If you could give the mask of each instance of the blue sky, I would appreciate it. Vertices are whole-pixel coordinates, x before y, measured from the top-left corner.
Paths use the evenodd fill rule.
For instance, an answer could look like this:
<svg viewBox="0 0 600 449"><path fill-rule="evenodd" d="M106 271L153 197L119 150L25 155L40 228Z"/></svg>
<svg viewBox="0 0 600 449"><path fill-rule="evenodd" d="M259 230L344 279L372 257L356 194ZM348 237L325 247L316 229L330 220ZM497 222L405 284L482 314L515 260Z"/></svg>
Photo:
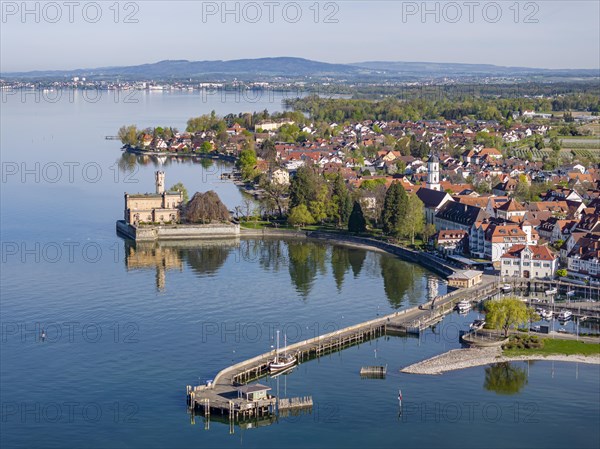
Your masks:
<svg viewBox="0 0 600 449"><path fill-rule="evenodd" d="M107 1L91 2L77 0L73 6L65 2L25 2L29 12L24 13L21 1L2 2L2 21L0 25L0 68L1 72L46 69L65 69L142 64L167 59L203 60L293 56L329 62L351 62L373 60L455 62L551 68L600 68L600 1L485 1L427 2L379 1L291 2L285 1L227 2L226 7L230 12L223 16L223 2L178 1L146 1L124 2Z"/></svg>

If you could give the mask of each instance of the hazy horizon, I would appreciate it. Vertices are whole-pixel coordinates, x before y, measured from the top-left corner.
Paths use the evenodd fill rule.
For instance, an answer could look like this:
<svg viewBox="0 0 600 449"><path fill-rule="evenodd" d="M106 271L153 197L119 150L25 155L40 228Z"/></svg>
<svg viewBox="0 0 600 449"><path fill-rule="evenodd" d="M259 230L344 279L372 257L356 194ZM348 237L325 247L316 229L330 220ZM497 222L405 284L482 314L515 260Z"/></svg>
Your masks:
<svg viewBox="0 0 600 449"><path fill-rule="evenodd" d="M0 71L4 74L33 72L62 71L90 70L115 68L132 66L151 65L166 61L212 62L215 61L225 61L223 62L242 60L254 60L284 58L297 58L324 63L349 65L365 63L378 63L376 62L389 63L442 64L452 64L481 65L514 68L521 68L551 70L600 70L600 66L587 68L579 67L556 67L552 68L548 67L521 66L511 65L501 65L483 61L479 62L451 61L437 61L425 60L421 61L407 60L359 60L348 62L333 62L325 60L316 60L299 56L283 55L276 55L272 56L259 56L255 58L246 58L224 59L217 60L213 59L202 60L182 59L160 59L128 65L109 65L90 67L71 67L51 69L41 69L10 71Z"/></svg>
<svg viewBox="0 0 600 449"><path fill-rule="evenodd" d="M368 61L387 61L486 64L501 66L555 69L600 69L600 7L597 1L479 2L387 2L383 1L295 2L167 2L139 1L110 3L78 2L76 6L69 6L69 2L2 2L2 26L0 30L0 71L4 73L40 70L63 70L140 65L165 60L230 60L285 56L332 63L350 63Z"/></svg>

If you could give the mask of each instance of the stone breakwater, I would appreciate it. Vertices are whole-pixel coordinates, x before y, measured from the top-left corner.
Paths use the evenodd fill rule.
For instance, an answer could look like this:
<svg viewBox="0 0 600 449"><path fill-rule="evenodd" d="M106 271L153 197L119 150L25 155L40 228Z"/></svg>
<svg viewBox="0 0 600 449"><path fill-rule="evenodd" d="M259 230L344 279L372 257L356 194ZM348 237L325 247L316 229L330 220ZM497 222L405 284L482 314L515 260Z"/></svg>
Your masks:
<svg viewBox="0 0 600 449"><path fill-rule="evenodd" d="M501 349L497 347L495 348L471 348L451 350L445 353L403 368L400 372L404 373L415 374L438 375L446 372L504 362L535 360L542 360L566 362L573 362L595 364L600 364L600 356L570 355L543 355L537 354L507 357L503 355Z"/></svg>

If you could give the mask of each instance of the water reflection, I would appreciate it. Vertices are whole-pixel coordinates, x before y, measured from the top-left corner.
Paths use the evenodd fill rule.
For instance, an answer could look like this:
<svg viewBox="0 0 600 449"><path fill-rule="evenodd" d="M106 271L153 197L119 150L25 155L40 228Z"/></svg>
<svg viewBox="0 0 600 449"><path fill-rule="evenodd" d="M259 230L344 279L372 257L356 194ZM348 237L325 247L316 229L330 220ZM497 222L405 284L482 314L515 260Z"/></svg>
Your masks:
<svg viewBox="0 0 600 449"><path fill-rule="evenodd" d="M117 161L117 165L122 172L134 172L137 166L149 166L158 168L184 164L187 165L198 165L205 169L215 166L216 170L225 166L230 167L232 163L206 157L194 156L179 156L175 154L136 154L123 151L120 158Z"/></svg>
<svg viewBox="0 0 600 449"><path fill-rule="evenodd" d="M289 272L291 280L295 287L297 292L305 299L310 293L316 277L318 273L325 275L326 271L325 260L326 262L326 247L319 243L297 241L288 243Z"/></svg>
<svg viewBox="0 0 600 449"><path fill-rule="evenodd" d="M192 270L202 276L216 274L225 263L229 255L233 248L239 246L239 241L234 239L229 240L225 240L218 244L211 242L210 244L198 245L192 248L182 249L182 256Z"/></svg>
<svg viewBox="0 0 600 449"><path fill-rule="evenodd" d="M485 369L485 373L484 388L489 391L493 391L502 395L512 395L520 392L527 383L527 374L525 369L514 365L508 362L501 362L493 365Z"/></svg>
<svg viewBox="0 0 600 449"><path fill-rule="evenodd" d="M254 264L267 272L278 273L287 271L292 285L302 299L306 300L311 293L318 278L329 276L329 267L338 292L342 292L345 283L361 276L383 280L383 289L390 304L393 308L417 304L429 297L437 295L441 283L438 277L413 264L407 263L389 255L302 239L226 239L215 241L171 241L140 243L125 240L125 263L128 270L152 269L156 271L156 289L163 292L166 285L166 273L170 270L183 270L184 265L189 267L198 277L213 276L218 273L230 258L237 263Z"/></svg>
<svg viewBox="0 0 600 449"><path fill-rule="evenodd" d="M158 243L136 243L126 239L124 243L125 249L125 263L127 270L131 270L154 269L156 273L156 287L158 291L163 291L166 283L166 270L175 270L183 271L183 262L179 249L171 247L158 245Z"/></svg>

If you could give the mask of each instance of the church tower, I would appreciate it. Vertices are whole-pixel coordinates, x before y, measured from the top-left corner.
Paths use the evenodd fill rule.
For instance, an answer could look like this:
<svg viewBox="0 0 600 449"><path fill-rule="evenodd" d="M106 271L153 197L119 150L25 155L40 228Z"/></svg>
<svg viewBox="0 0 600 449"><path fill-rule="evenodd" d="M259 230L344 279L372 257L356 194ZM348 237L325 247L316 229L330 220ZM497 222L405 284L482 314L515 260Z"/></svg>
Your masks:
<svg viewBox="0 0 600 449"><path fill-rule="evenodd" d="M162 195L165 191L165 172L161 171L157 171L155 174L156 188L156 194Z"/></svg>
<svg viewBox="0 0 600 449"><path fill-rule="evenodd" d="M439 158L436 153L431 153L429 158L427 162L427 170L428 170L426 187L433 190L441 191L440 181L439 174Z"/></svg>

